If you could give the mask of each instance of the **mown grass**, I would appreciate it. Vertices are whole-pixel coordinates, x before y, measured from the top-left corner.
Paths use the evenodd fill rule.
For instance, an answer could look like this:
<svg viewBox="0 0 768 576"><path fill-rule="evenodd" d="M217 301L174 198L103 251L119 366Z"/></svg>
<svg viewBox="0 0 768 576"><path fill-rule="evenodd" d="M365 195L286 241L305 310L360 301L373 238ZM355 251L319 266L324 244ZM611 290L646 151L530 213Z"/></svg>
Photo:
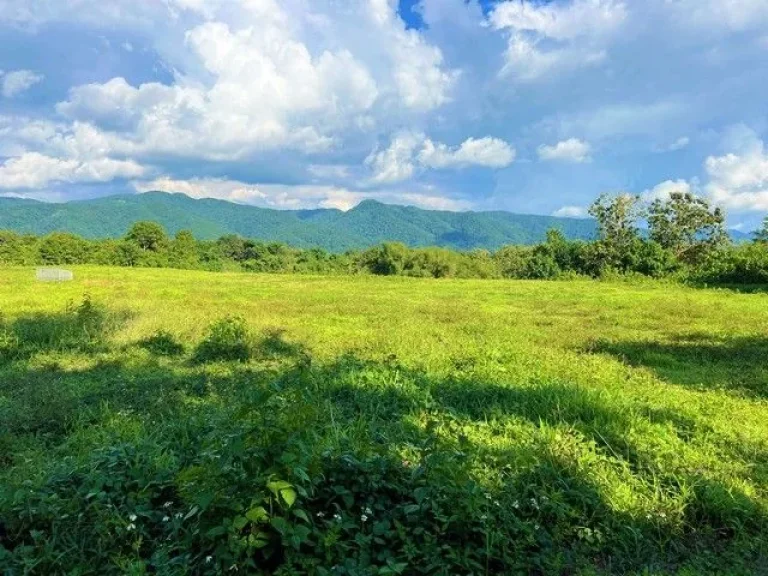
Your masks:
<svg viewBox="0 0 768 576"><path fill-rule="evenodd" d="M11 574L216 574L238 568L242 574L768 574L768 294L693 289L664 283L419 280L402 278L286 276L76 267L72 284L37 284L30 269L0 270L0 568Z"/></svg>

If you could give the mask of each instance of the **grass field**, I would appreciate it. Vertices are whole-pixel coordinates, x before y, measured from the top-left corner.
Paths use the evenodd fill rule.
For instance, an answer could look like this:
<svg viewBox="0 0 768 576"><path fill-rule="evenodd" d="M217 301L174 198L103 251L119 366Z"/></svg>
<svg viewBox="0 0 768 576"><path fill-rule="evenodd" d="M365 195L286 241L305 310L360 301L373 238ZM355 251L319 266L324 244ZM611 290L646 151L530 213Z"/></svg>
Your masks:
<svg viewBox="0 0 768 576"><path fill-rule="evenodd" d="M694 289L664 283L419 280L405 278L288 276L76 267L74 283L37 284L31 269L0 270L0 573L17 574L214 574L223 572L301 574L768 574L768 294ZM198 349L213 322L232 314L245 318L249 334L232 337L247 348L248 362L220 362Z"/></svg>

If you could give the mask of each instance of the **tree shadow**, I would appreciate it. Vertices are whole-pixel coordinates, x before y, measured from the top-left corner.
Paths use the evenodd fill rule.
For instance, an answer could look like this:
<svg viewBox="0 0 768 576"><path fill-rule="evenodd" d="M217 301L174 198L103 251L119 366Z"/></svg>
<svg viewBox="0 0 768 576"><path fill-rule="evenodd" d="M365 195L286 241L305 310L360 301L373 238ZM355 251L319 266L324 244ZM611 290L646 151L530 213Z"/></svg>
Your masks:
<svg viewBox="0 0 768 576"><path fill-rule="evenodd" d="M243 535L224 522L245 513L270 479L284 479L299 489L299 504L307 519L285 516L294 528L269 529L269 551L251 550L248 557L269 573L280 567L293 569L337 565L341 574L364 573L367 565L420 567L421 573L532 574L573 574L590 567L609 574L647 568L670 572L687 563L724 561L717 566L742 565L756 572L766 567L767 519L760 505L744 493L695 471L662 469L630 439L634 420L597 393L563 382L523 386L489 383L474 377L437 378L422 370L403 366L395 360L369 362L349 353L325 364L314 362L306 349L278 333L267 333L259 345L260 358L250 363L190 364L185 358L125 349L117 359L104 353L108 340L95 347L61 344L69 340L21 339L24 352L0 366L0 446L33 440L46 443L42 464L27 465L27 452L19 450L0 466L0 472L17 467L24 479L0 489L0 549L39 560L42 574L72 571L88 545L93 569L107 572L113 558L128 554L156 571L167 558L204 574L206 558L231 554L234 539ZM469 434L473 427L514 418L573 436L567 441L596 447L599 454L643 479L662 478L666 491L689 491L681 525L615 510L586 467L542 435L536 441L488 446ZM697 432L697 422L671 410L648 409L642 412L649 422L671 427L685 443ZM64 349L89 360L74 367L26 362L37 351ZM134 550L131 536L117 527L138 510L144 537ZM294 545L295 526L316 531L317 539ZM487 479L478 479L478 467L493 471ZM25 484L27 470L35 470L35 484ZM178 513L190 527L168 522ZM38 317L38 328L59 321ZM764 467L768 459L761 456L753 464Z"/></svg>
<svg viewBox="0 0 768 576"><path fill-rule="evenodd" d="M644 341L598 341L589 347L589 352L613 355L631 366L649 368L662 379L670 383L703 390L718 390L731 391L759 398L768 398L768 338L759 336L745 337L716 337L698 334L676 336L668 343Z"/></svg>

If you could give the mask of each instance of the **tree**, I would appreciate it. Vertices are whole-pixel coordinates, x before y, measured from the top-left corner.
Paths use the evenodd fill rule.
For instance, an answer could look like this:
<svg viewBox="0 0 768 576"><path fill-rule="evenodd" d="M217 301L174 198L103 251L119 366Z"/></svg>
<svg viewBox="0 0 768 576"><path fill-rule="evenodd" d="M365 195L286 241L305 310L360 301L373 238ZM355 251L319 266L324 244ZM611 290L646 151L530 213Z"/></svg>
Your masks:
<svg viewBox="0 0 768 576"><path fill-rule="evenodd" d="M592 251L597 256L593 274L600 275L607 269L621 269L625 255L631 251L638 238L638 231L637 222L642 214L639 202L639 197L628 194L621 194L613 196L602 194L592 205L589 209L589 214L596 219L600 240L594 243L594 247Z"/></svg>
<svg viewBox="0 0 768 576"><path fill-rule="evenodd" d="M659 243L662 247L672 251L678 260L691 264L697 263L711 250L727 243L728 237L724 227L725 215L720 208L712 208L706 200L688 192L673 192L667 200L655 200L649 208L648 219L651 239Z"/></svg>
<svg viewBox="0 0 768 576"><path fill-rule="evenodd" d="M171 251L170 260L172 265L184 268L191 268L196 266L198 259L197 243L191 231L187 230L181 230L176 234L171 246Z"/></svg>
<svg viewBox="0 0 768 576"><path fill-rule="evenodd" d="M87 241L77 235L61 232L54 232L44 238L40 244L39 251L41 261L45 264L81 264L86 262L88 255L88 250L89 246Z"/></svg>
<svg viewBox="0 0 768 576"><path fill-rule="evenodd" d="M150 221L137 221L130 229L126 235L125 240L137 244L142 251L158 252L166 248L169 241L164 228L158 223Z"/></svg>
<svg viewBox="0 0 768 576"><path fill-rule="evenodd" d="M768 216L766 216L763 221L761 229L754 233L754 241L757 243L768 244Z"/></svg>
<svg viewBox="0 0 768 576"><path fill-rule="evenodd" d="M592 205L589 209L589 214L597 220L598 231L601 239L614 248L620 250L629 246L638 234L637 222L641 215L641 210L639 206L639 197L627 194L621 194L613 196L602 194Z"/></svg>

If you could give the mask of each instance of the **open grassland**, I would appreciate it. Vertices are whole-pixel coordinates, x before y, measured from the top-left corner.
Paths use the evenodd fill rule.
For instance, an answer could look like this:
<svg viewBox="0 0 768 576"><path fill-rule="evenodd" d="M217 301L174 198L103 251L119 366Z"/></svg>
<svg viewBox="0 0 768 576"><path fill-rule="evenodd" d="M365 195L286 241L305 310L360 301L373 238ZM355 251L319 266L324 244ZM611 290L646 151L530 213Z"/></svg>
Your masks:
<svg viewBox="0 0 768 576"><path fill-rule="evenodd" d="M37 284L31 269L0 269L0 574L217 574L238 568L240 574L768 574L768 294L694 289L662 283L418 280L405 278L288 276L76 267L74 283ZM244 318L248 330L233 320L211 336L209 326L232 314ZM218 361L232 351L244 361Z"/></svg>

